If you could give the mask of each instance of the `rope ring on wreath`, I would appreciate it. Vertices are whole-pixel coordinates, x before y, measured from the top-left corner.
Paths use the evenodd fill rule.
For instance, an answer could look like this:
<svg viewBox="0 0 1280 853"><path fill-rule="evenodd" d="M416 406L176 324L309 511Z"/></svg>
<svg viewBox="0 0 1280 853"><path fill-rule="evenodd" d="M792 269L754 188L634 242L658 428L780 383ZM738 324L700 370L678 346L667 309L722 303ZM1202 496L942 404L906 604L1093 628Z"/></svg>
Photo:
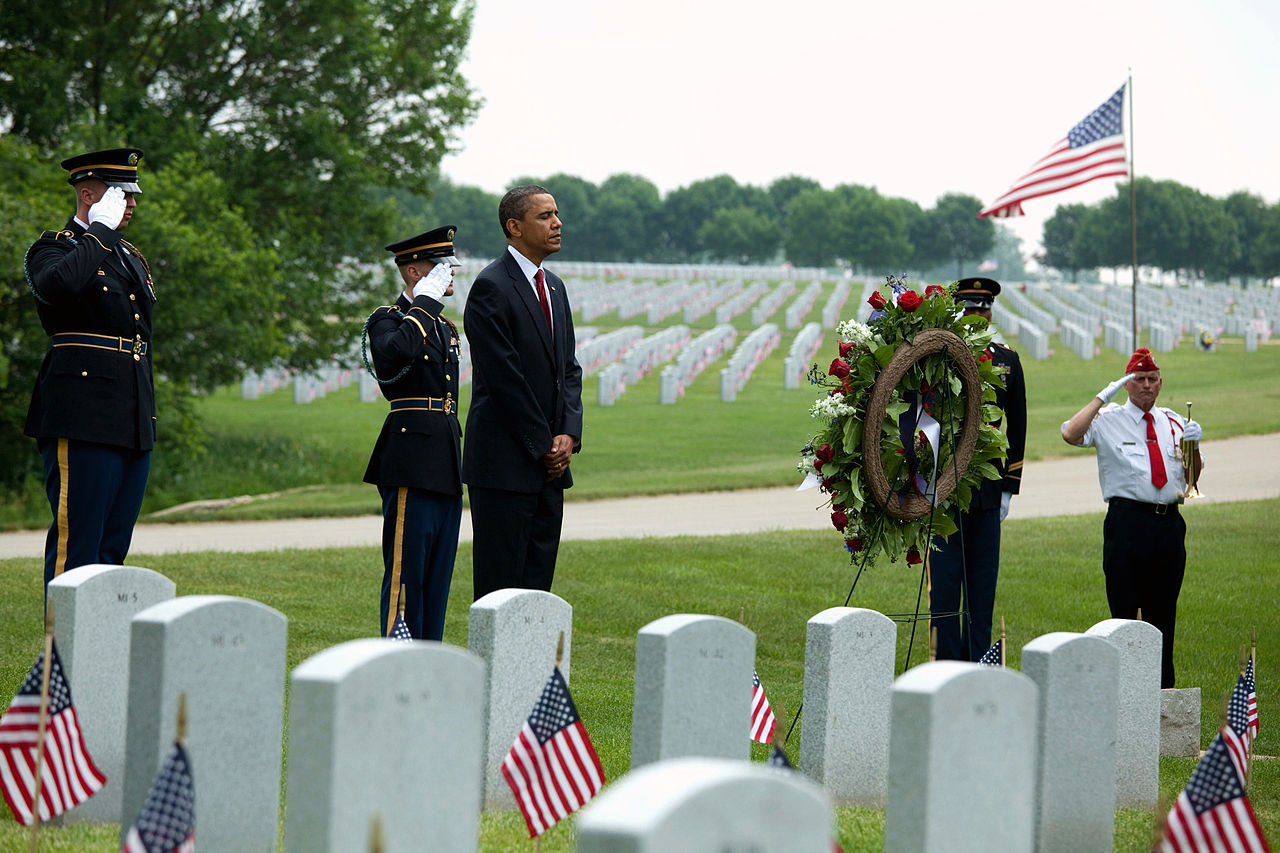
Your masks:
<svg viewBox="0 0 1280 853"><path fill-rule="evenodd" d="M981 416L983 386L976 360L966 344L957 334L944 329L926 329L916 336L914 342L901 345L875 380L869 397L862 449L865 475L874 500L890 516L901 521L911 521L929 514L933 506L927 497L919 494L909 494L899 502L893 498L881 458L881 429L890 399L898 384L915 363L941 351L951 360L961 380L965 409L954 467L950 466L937 478L935 503L940 504L950 496L957 484L957 475L967 470L977 442Z"/></svg>

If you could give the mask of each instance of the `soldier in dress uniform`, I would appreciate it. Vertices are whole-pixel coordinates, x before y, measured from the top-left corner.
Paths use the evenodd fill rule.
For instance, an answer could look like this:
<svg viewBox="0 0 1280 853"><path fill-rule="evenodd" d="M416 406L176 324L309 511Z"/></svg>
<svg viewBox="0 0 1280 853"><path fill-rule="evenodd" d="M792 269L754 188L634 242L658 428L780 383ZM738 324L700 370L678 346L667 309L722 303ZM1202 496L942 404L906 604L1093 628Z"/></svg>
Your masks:
<svg viewBox="0 0 1280 853"><path fill-rule="evenodd" d="M83 154L61 161L75 192L76 210L61 231L45 231L25 253L25 272L41 323L51 342L38 374L25 425L25 433L36 439L44 464L46 490L53 517L45 546L45 583L69 569L95 563L124 564L144 494L156 432L152 360L152 307L156 298L149 267L142 254L122 237L135 212L141 149L119 148Z"/></svg>
<svg viewBox="0 0 1280 853"><path fill-rule="evenodd" d="M1018 354L1003 343L992 342L983 353L998 367L1008 368L1003 377L1004 389L996 388L996 405L1004 414L1008 451L1005 459L994 461L1001 478L985 480L973 495L970 507L957 518L958 532L946 538L936 537L930 554L931 592L932 627L937 631L937 659L976 661L989 649L1000 553L1000 525L1007 515L1012 496L1019 493L1024 457L1027 419L1025 381ZM999 283L989 278L974 277L959 280L955 296L966 314L978 314L991 321L993 301L1001 290ZM967 610L967 619L956 613ZM961 608L962 592L967 606Z"/></svg>
<svg viewBox="0 0 1280 853"><path fill-rule="evenodd" d="M455 324L442 315L442 298L453 294L453 269L460 265L453 253L454 226L444 226L386 246L393 256L405 288L393 305L381 307L365 323L373 372L390 406L363 480L378 486L384 513L383 547L384 561L380 616L381 634L389 635L399 608L400 587L404 585L405 621L413 638L441 641L462 513L461 434L457 413L460 341Z"/></svg>

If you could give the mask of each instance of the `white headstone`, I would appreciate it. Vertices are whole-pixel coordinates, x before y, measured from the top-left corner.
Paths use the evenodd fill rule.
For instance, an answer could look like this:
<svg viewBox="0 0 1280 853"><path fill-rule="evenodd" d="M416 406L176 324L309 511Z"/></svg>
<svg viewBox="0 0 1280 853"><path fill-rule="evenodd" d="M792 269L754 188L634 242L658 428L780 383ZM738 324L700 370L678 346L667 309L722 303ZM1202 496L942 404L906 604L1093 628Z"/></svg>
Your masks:
<svg viewBox="0 0 1280 853"><path fill-rule="evenodd" d="M1169 756L1198 757L1200 753L1201 721L1201 688L1167 688L1161 690L1160 754Z"/></svg>
<svg viewBox="0 0 1280 853"><path fill-rule="evenodd" d="M891 693L893 685L897 631L893 621L879 612L860 608L833 607L818 614L808 621L805 655L805 670L800 770L821 783L834 802L884 807L887 786Z"/></svg>
<svg viewBox="0 0 1280 853"><path fill-rule="evenodd" d="M483 716L485 722L484 775L486 808L512 808L515 804L511 790L501 774L501 765L546 684L554 664L559 636L564 633L564 650L560 665L562 675L568 683L571 669L572 607L559 596L545 591L521 589L500 589L483 596L470 607L468 644L469 650L487 664Z"/></svg>
<svg viewBox="0 0 1280 853"><path fill-rule="evenodd" d="M344 853L366 849L374 813L382 815L384 853L430 850L440 853L472 853L477 849L481 800L484 662L465 650L431 641L399 642L379 638L354 640L326 649L303 662L292 672L291 686L285 850L303 853Z"/></svg>
<svg viewBox="0 0 1280 853"><path fill-rule="evenodd" d="M955 661L939 661L919 665L898 678L893 688L888 799L884 853L1029 853L1033 847L1037 687L1027 676L1009 669Z"/></svg>
<svg viewBox="0 0 1280 853"><path fill-rule="evenodd" d="M577 820L578 853L800 853L830 853L832 814L820 787L793 771L748 762L703 758L664 760L629 772L586 805Z"/></svg>
<svg viewBox="0 0 1280 853"><path fill-rule="evenodd" d="M1022 648L1021 669L1039 688L1037 796L1036 801L1036 853L1111 853L1114 847L1115 789L1098 781L1114 778L1116 761L1116 733L1119 689L1119 655L1115 647L1101 638L1066 632L1055 632L1036 638Z"/></svg>
<svg viewBox="0 0 1280 853"><path fill-rule="evenodd" d="M691 614L677 614L661 618L641 628L637 636L632 729L631 767L670 758L696 756L746 759L750 753L750 710L756 635L737 622L720 617Z"/></svg>
<svg viewBox="0 0 1280 853"><path fill-rule="evenodd" d="M1159 629L1145 622L1123 619L1107 619L1089 628L1085 634L1108 640L1120 653L1117 738L1116 807L1152 808L1157 804L1160 736L1160 698L1162 635Z"/></svg>
<svg viewBox="0 0 1280 853"><path fill-rule="evenodd" d="M181 597L152 606L136 615L132 623L123 806L124 827L135 820L167 752L175 741L179 693L186 691L188 712L187 745L196 797L201 849L265 853L275 852L278 833L287 622L281 613L254 600L225 596L201 595Z"/></svg>
<svg viewBox="0 0 1280 853"><path fill-rule="evenodd" d="M63 816L65 822L89 821L120 822L123 787L131 621L138 612L175 596L175 584L165 576L145 568L95 564L80 567L52 579L47 590L55 614L54 631L60 657L72 694L85 746L97 767L107 778L107 784L93 796Z"/></svg>

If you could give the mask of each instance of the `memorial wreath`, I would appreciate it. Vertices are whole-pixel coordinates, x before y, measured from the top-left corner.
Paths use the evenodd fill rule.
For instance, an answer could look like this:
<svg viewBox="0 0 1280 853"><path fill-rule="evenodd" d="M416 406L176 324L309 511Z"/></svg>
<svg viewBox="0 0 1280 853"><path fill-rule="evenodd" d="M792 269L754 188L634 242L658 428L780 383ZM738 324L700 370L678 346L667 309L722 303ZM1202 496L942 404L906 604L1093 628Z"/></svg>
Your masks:
<svg viewBox="0 0 1280 853"><path fill-rule="evenodd" d="M877 549L893 561L904 555L908 564L919 564L933 536L955 533L955 511L968 509L974 490L985 479L999 478L993 461L1004 456L1008 441L992 423L1002 416L994 404L996 386L1003 387L1000 371L985 351L995 332L979 315L963 316L953 297L955 286L928 285L923 295L909 288L904 277L889 276L867 301L873 310L866 323L851 318L838 325L838 354L824 373L815 363L808 379L826 391L810 408L810 415L826 425L802 450L798 469L806 475L806 485L815 485L830 496L831 520L853 558L873 556Z"/></svg>

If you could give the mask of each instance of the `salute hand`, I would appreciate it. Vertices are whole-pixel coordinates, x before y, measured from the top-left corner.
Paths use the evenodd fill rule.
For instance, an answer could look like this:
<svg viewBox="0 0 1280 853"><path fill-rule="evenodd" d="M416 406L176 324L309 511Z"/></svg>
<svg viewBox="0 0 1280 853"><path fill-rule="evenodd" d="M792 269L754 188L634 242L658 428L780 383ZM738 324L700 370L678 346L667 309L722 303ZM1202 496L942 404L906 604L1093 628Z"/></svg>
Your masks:
<svg viewBox="0 0 1280 853"><path fill-rule="evenodd" d="M1120 389L1126 385L1136 375L1133 373L1129 373L1120 379L1116 380L1097 393L1096 397L1101 400L1104 404L1110 403Z"/></svg>
<svg viewBox="0 0 1280 853"><path fill-rule="evenodd" d="M89 208L87 216L89 225L101 222L113 230L117 229L121 222L126 210L126 201L123 191L118 187L109 187L102 197Z"/></svg>
<svg viewBox="0 0 1280 853"><path fill-rule="evenodd" d="M452 283L453 269L448 263L439 263L434 266L429 273L418 281L413 290L414 297L425 295L435 300L439 301Z"/></svg>

